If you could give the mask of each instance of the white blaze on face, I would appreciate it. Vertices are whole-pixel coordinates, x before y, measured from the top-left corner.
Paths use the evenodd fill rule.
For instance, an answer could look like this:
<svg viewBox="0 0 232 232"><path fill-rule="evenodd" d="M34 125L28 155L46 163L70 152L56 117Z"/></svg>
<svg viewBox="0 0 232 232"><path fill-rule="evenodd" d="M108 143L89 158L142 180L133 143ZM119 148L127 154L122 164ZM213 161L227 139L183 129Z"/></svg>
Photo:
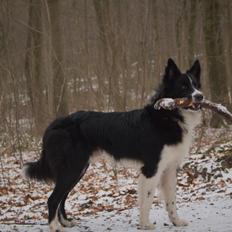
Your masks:
<svg viewBox="0 0 232 232"><path fill-rule="evenodd" d="M199 95L203 95L201 91L197 90L194 86L192 81L191 76L190 74L186 74L189 79L190 83L191 83L192 87L194 90L192 94L192 98L193 100L195 96Z"/></svg>

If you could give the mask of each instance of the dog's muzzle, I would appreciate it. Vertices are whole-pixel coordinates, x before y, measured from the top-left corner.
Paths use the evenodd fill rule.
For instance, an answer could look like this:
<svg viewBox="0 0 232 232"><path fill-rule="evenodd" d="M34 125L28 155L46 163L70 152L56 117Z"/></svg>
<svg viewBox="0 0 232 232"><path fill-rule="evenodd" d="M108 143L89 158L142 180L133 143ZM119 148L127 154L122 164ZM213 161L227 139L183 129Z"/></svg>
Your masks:
<svg viewBox="0 0 232 232"><path fill-rule="evenodd" d="M193 102L198 103L202 102L204 98L204 96L200 93L193 95Z"/></svg>
<svg viewBox="0 0 232 232"><path fill-rule="evenodd" d="M185 109L190 110L197 111L201 109L201 105L200 103L204 100L204 96L203 95L200 91L196 90L192 95L191 97L192 103L191 105L185 108Z"/></svg>

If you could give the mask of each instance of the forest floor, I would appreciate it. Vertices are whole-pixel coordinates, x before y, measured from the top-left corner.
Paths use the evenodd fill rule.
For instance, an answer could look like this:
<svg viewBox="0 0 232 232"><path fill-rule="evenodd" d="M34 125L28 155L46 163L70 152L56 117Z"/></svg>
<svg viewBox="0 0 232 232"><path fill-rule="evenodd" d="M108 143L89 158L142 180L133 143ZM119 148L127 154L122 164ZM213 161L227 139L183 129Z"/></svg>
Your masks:
<svg viewBox="0 0 232 232"><path fill-rule="evenodd" d="M200 143L196 140L190 152L178 174L178 181L177 200L180 216L189 221L189 226L180 228L172 226L167 217L167 214L163 206L163 202L158 192L155 194L153 207L151 213L151 219L156 222L156 231L163 232L172 231L178 232L191 231L232 232L232 131L206 129ZM137 231L138 219L138 210L136 206L137 198L137 181L138 173L133 170L121 168L117 168L117 176L109 163L102 160L90 166L85 176L69 195L66 207L69 216L79 220L79 225L71 229L66 229L66 231L84 231L93 232L113 231L117 232L122 231L132 232ZM1 148L3 152L1 156L0 203L0 232L13 231L48 231L47 220L47 209L46 202L53 186L48 184L25 180L21 176L21 168L20 161L17 154L12 155L7 149ZM38 156L32 151L22 153L22 158L24 162L31 161Z"/></svg>

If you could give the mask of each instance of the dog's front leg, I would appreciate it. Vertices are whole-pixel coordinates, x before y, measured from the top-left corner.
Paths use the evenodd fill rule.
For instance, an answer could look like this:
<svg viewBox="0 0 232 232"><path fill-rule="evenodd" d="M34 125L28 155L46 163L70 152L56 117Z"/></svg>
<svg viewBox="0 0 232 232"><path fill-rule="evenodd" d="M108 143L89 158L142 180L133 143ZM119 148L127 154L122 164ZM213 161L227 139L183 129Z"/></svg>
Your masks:
<svg viewBox="0 0 232 232"><path fill-rule="evenodd" d="M156 227L155 226L154 224L150 222L149 217L149 213L152 205L154 192L154 188L156 183L156 181L155 177L147 178L142 174L141 174L139 178L138 195L138 202L140 213L140 226L139 228L143 230L152 230Z"/></svg>
<svg viewBox="0 0 232 232"><path fill-rule="evenodd" d="M163 174L161 178L161 188L164 198L166 206L166 210L168 211L169 218L172 223L176 226L186 226L189 224L184 220L179 218L176 207L176 186L177 182L176 173L176 168L174 165L173 167L169 167Z"/></svg>

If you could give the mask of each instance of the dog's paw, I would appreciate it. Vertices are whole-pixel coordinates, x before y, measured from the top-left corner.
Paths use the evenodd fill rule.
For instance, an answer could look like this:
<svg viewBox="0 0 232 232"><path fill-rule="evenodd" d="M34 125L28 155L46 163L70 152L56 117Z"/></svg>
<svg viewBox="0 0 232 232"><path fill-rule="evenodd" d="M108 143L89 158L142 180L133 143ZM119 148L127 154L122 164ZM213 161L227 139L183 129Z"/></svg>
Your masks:
<svg viewBox="0 0 232 232"><path fill-rule="evenodd" d="M64 228L60 223L56 223L52 222L51 224L50 222L49 229L50 227L50 232L64 232Z"/></svg>
<svg viewBox="0 0 232 232"><path fill-rule="evenodd" d="M176 220L172 222L174 226L180 227L183 226L187 226L188 224L188 222L186 220L178 218L177 220L176 218Z"/></svg>
<svg viewBox="0 0 232 232"><path fill-rule="evenodd" d="M74 219L66 219L62 218L61 220L61 224L65 227L72 228L70 227L74 227L78 225L78 220Z"/></svg>
<svg viewBox="0 0 232 232"><path fill-rule="evenodd" d="M140 230L154 230L155 228L155 224L151 223L147 224L140 224L138 228Z"/></svg>
<svg viewBox="0 0 232 232"><path fill-rule="evenodd" d="M78 225L78 220L70 218L66 218L61 214L59 214L59 220L60 224L64 227L73 227Z"/></svg>

